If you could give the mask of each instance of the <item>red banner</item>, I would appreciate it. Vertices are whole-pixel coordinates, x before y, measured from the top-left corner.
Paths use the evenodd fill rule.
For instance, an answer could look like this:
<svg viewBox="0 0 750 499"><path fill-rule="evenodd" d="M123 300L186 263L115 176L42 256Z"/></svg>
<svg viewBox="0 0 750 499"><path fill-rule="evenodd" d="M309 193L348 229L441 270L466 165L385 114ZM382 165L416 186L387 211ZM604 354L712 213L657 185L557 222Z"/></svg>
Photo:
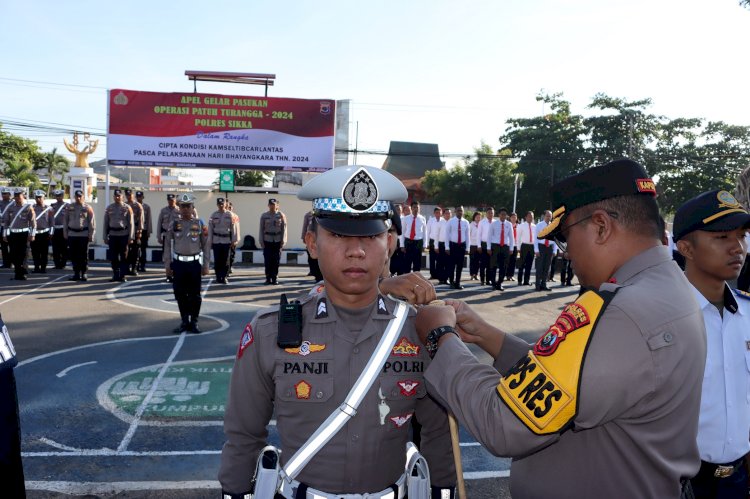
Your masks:
<svg viewBox="0 0 750 499"><path fill-rule="evenodd" d="M332 168L334 153L335 101L328 99L311 100L303 99L256 97L190 93L162 93L112 89L109 93L109 123L107 145L108 162L115 165L143 166L232 168L274 170L323 171Z"/></svg>

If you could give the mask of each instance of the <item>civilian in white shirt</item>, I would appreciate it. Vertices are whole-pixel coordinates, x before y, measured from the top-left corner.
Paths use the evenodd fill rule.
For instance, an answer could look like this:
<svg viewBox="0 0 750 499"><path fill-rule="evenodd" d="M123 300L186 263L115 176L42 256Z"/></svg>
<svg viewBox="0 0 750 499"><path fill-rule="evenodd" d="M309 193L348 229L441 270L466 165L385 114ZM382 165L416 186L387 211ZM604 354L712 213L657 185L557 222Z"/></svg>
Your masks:
<svg viewBox="0 0 750 499"><path fill-rule="evenodd" d="M420 203L414 200L411 204L411 213L402 218L402 231L404 238L406 262L403 273L416 272L421 272L421 264L426 228L426 219L419 213L420 207Z"/></svg>
<svg viewBox="0 0 750 499"><path fill-rule="evenodd" d="M490 267L488 271L488 281L493 284L495 289L502 291L504 290L503 283L506 273L506 266L509 259L510 249L514 245L512 225L507 219L507 208L500 208L499 213L499 218L491 224L489 239L491 243L490 250Z"/></svg>
<svg viewBox="0 0 750 499"><path fill-rule="evenodd" d="M451 210L448 208L444 208L442 214L443 216L438 226L438 237L435 242L435 247L438 257L436 272L439 280L439 284L448 284L450 259L447 246L445 242L447 230L447 224L451 217Z"/></svg>
<svg viewBox="0 0 750 499"><path fill-rule="evenodd" d="M509 220L512 226L514 242L509 258L506 273L506 280L511 281L515 281L515 276L516 264L519 250L519 246L517 232L517 226L518 218L517 214L514 212L509 215Z"/></svg>
<svg viewBox="0 0 750 499"><path fill-rule="evenodd" d="M403 241L404 236L401 230L402 215L401 204L394 204L394 224L397 217L399 226L397 233L398 235L396 238L396 248L390 259L389 265L390 275L400 275L404 273L403 269L405 266L404 259L405 261L405 256L402 250L404 242Z"/></svg>
<svg viewBox="0 0 750 499"><path fill-rule="evenodd" d="M520 244L519 254L521 261L521 265L518 272L518 285L530 285L530 280L531 268L534 260L535 252L535 244L536 234L534 221L534 215L533 211L528 211L525 217L525 221L517 225L517 233Z"/></svg>
<svg viewBox="0 0 750 499"><path fill-rule="evenodd" d="M674 239L680 252L686 259L685 275L692 286L702 311L706 330L707 350L701 396L697 443L701 459L700 471L690 481L696 498L745 499L747 495L748 476L747 463L750 446L750 373L750 294L730 288L727 282L739 276L748 248L746 239L750 225L750 215L728 191L714 190L702 194L688 201L677 210L673 227Z"/></svg>
<svg viewBox="0 0 750 499"><path fill-rule="evenodd" d="M479 225L483 216L480 211L476 211L472 217L472 221L469 225L469 252L470 280L478 280L479 260L480 255L479 251L481 242Z"/></svg>
<svg viewBox="0 0 750 499"><path fill-rule="evenodd" d="M536 276L535 289L538 291L552 291L547 285L547 279L553 256L556 251L556 244L548 239L540 239L535 236L536 246L535 250L536 262ZM551 211L547 210L544 213L543 220L536 224L535 229L535 235L542 231L549 223L552 217Z"/></svg>
<svg viewBox="0 0 750 499"><path fill-rule="evenodd" d="M436 251L435 241L437 240L439 231L439 224L442 218L442 209L438 206L436 206L433 211L433 215L427 222L427 227L426 229L427 233L429 257L430 279L438 279L437 268L438 255Z"/></svg>
<svg viewBox="0 0 750 499"><path fill-rule="evenodd" d="M494 220L494 207L487 207L486 209L485 216L480 223L480 246L479 250L480 256L479 265L479 271L480 281L482 285L487 284L492 287L493 285L487 277L489 271L490 257L489 253L490 245L488 241L490 227Z"/></svg>
<svg viewBox="0 0 750 499"><path fill-rule="evenodd" d="M446 226L445 237L444 241L448 250L449 260L449 282L454 289L465 289L460 283L465 261L465 257L468 250L469 230L469 224L467 220L463 218L463 206L457 206L455 210L455 217L449 219Z"/></svg>

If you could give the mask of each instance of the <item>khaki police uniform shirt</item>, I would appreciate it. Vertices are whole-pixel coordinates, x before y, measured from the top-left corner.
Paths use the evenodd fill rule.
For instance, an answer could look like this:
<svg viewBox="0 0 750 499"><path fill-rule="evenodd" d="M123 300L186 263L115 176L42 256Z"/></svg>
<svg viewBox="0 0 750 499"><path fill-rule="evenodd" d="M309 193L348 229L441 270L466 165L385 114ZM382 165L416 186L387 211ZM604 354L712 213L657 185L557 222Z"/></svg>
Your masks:
<svg viewBox="0 0 750 499"><path fill-rule="evenodd" d="M145 203L141 203L142 208L143 212L142 216L143 224L143 228L142 230L151 234L153 226L152 221L152 216L151 209L149 205Z"/></svg>
<svg viewBox="0 0 750 499"><path fill-rule="evenodd" d="M578 411L571 429L562 433L542 436L532 433L508 408L495 390L501 373L505 373L529 351L529 345L514 336L507 335L494 367L479 364L457 337L443 342L426 374L431 393L446 401L460 422L495 455L515 457L511 469L511 492L514 498L680 498L680 479L695 476L700 465L696 439L701 386L706 352L705 330L699 307L685 277L665 247L658 246L645 251L627 262L615 273L616 285L605 283L600 290L619 289L600 317L586 355L579 388Z"/></svg>
<svg viewBox="0 0 750 499"><path fill-rule="evenodd" d="M81 204L75 203L70 204L67 208L63 210L64 214L64 224L63 229L65 238L72 237L88 237L89 241L93 241L96 227L95 216L93 209L85 202ZM105 227L107 226L105 221Z"/></svg>
<svg viewBox="0 0 750 499"><path fill-rule="evenodd" d="M131 207L133 214L134 231L138 232L143 231L144 227L144 214L143 205L137 201L127 202L127 204Z"/></svg>
<svg viewBox="0 0 750 499"><path fill-rule="evenodd" d="M55 229L64 229L65 217L67 203L63 201L56 201L54 204L53 202L51 206L53 221L53 225Z"/></svg>
<svg viewBox="0 0 750 499"><path fill-rule="evenodd" d="M209 233L210 244L230 244L239 242L239 219L231 212L227 210L223 212L219 211L214 212L211 216L208 229Z"/></svg>
<svg viewBox="0 0 750 499"><path fill-rule="evenodd" d="M24 202L20 207L14 200L6 209L2 224L5 229L21 229L28 228L33 236L33 232L36 228L36 222L33 207L29 204Z"/></svg>
<svg viewBox="0 0 750 499"><path fill-rule="evenodd" d="M36 227L37 231L49 229L53 226L53 216L52 209L46 205L42 204L41 206L35 203L34 202L33 208L34 214L36 221ZM49 230L45 231L49 233Z"/></svg>
<svg viewBox="0 0 750 499"><path fill-rule="evenodd" d="M205 273L209 272L209 253L210 247L207 228L201 219L193 218L185 220L178 216L173 219L168 230L165 235L165 247L163 259L165 263L165 268L170 269L174 254L184 256L190 256L202 254L202 266Z"/></svg>
<svg viewBox="0 0 750 499"><path fill-rule="evenodd" d="M4 215L3 215L6 209L13 201L11 200L6 201L4 200L0 200L0 227L4 227Z"/></svg>
<svg viewBox="0 0 750 499"><path fill-rule="evenodd" d="M323 291L303 299L303 344L301 348L285 350L277 347L278 307L258 312L250 324L252 339L242 347L233 369L224 426L226 439L222 453L219 480L224 490L233 493L247 492L259 452L265 446L268 434L266 427L275 409L276 424L281 440L281 460L284 465L333 411L342 403L369 360L393 315L396 303L388 297L379 297L361 331L353 333L345 326ZM381 491L397 480L405 469L405 444L409 439L411 418L416 416L422 426L420 450L428 461L433 485L447 487L456 483L446 412L427 396L423 375L429 359L417 336L414 326L415 312L411 309L397 341L373 385L365 396L355 415L315 456L299 474L298 480L314 488L332 493L357 493Z"/></svg>
<svg viewBox="0 0 750 499"><path fill-rule="evenodd" d="M268 211L261 215L260 222L259 236L258 240L262 247L264 242L281 242L282 247L287 243L287 225L286 216L281 212L272 213Z"/></svg>
<svg viewBox="0 0 750 499"><path fill-rule="evenodd" d="M168 205L161 209L158 219L157 224L157 236L159 241L161 241L164 235L169 229L169 227L173 219L180 217L180 211L177 206L171 207Z"/></svg>
<svg viewBox="0 0 750 499"><path fill-rule="evenodd" d="M134 239L134 225L133 210L127 203L114 203L109 205L105 210L103 229L105 243L110 235L118 236L127 235L129 240Z"/></svg>

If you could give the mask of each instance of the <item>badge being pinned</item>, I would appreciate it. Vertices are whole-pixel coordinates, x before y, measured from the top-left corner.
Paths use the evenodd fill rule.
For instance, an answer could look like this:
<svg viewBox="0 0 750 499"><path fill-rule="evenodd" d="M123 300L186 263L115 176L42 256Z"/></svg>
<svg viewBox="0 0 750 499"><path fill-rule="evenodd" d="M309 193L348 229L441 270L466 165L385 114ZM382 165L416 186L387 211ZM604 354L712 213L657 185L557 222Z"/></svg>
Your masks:
<svg viewBox="0 0 750 499"><path fill-rule="evenodd" d="M254 340L252 329L249 322L245 327L241 336L241 339L237 355L238 359L242 357L244 350L252 344Z"/></svg>
<svg viewBox="0 0 750 499"><path fill-rule="evenodd" d="M398 343L393 347L392 351L392 355L396 356L400 356L413 357L419 354L420 347L410 342L403 336Z"/></svg>

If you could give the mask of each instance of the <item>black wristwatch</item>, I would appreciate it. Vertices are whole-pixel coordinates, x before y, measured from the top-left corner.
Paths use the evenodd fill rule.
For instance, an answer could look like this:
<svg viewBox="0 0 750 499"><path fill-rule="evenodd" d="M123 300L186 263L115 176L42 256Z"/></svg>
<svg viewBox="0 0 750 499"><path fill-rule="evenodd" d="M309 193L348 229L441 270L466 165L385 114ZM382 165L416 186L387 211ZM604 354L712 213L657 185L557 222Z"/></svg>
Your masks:
<svg viewBox="0 0 750 499"><path fill-rule="evenodd" d="M451 333L458 335L454 328L450 326L441 326L436 328L429 332L426 339L426 349L430 358L433 359L438 349L438 340L446 334Z"/></svg>

